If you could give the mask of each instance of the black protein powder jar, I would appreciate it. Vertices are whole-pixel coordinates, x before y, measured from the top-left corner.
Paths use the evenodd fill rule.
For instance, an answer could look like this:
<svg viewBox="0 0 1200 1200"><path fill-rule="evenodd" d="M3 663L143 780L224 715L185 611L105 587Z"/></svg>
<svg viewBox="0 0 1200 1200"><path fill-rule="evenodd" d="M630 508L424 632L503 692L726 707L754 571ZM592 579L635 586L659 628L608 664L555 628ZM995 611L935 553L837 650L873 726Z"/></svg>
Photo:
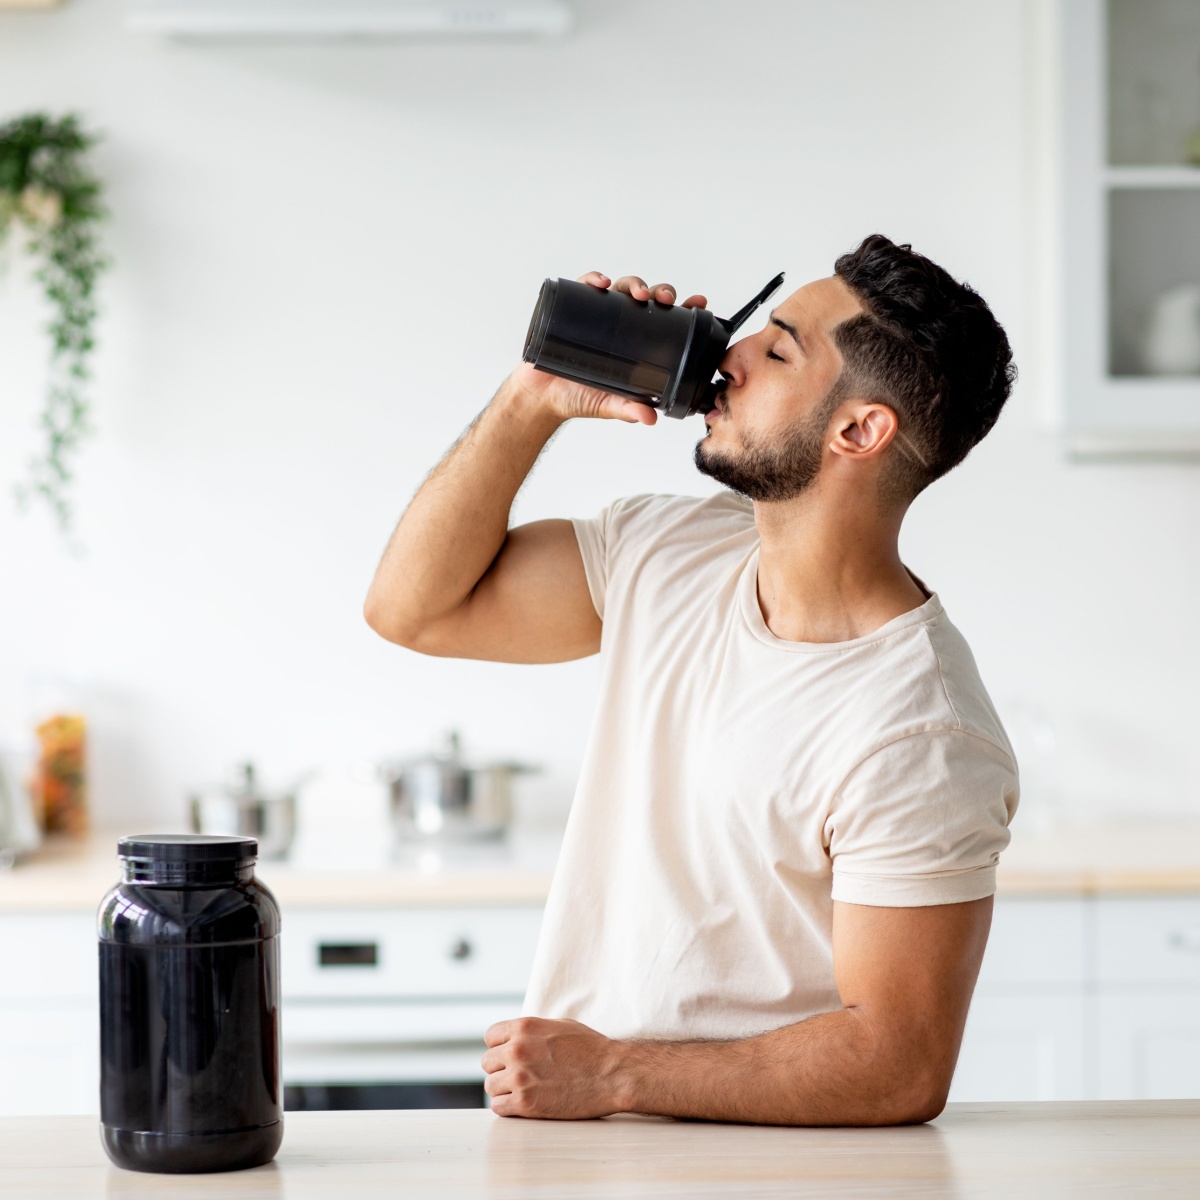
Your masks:
<svg viewBox="0 0 1200 1200"><path fill-rule="evenodd" d="M283 1131L279 1062L279 911L272 893L254 877L257 843L253 838L186 835L122 837L118 847L123 879L106 895L99 912L102 1140L109 1157L120 1167L140 1171L182 1173L251 1168L272 1160L280 1145Z"/></svg>

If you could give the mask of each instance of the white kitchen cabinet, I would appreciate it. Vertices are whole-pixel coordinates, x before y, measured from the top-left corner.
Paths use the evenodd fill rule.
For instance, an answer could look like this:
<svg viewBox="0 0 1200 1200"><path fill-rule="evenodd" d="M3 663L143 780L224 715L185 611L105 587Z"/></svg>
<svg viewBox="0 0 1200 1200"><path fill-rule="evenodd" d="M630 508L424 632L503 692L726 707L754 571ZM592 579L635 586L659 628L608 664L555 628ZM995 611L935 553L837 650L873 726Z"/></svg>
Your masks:
<svg viewBox="0 0 1200 1200"><path fill-rule="evenodd" d="M1101 898L1095 902L1096 932L1096 978L1102 988L1154 985L1182 985L1200 989L1200 897L1142 898Z"/></svg>
<svg viewBox="0 0 1200 1200"><path fill-rule="evenodd" d="M94 1001L98 990L98 957L96 919L92 913L49 914L22 913L0 915L0 1003L60 999Z"/></svg>
<svg viewBox="0 0 1200 1200"><path fill-rule="evenodd" d="M1153 314L1176 290L1200 284L1200 164L1191 158L1198 114L1195 107L1196 49L1200 31L1200 7L1192 0L1059 0L1034 6L1039 30L1052 50L1055 100L1046 106L1057 119L1041 123L1042 156L1055 164L1046 174L1044 211L1057 211L1052 235L1057 242L1049 288L1062 335L1055 338L1056 374L1067 444L1078 455L1175 457L1200 453L1200 374L1194 360L1195 327L1191 316L1156 321ZM1161 361L1164 351L1152 348L1167 338L1183 345Z"/></svg>
<svg viewBox="0 0 1200 1200"><path fill-rule="evenodd" d="M1096 1017L1099 1073L1098 1093L1101 1098L1200 1098L1200 897L1103 898L1096 902Z"/></svg>
<svg viewBox="0 0 1200 1200"><path fill-rule="evenodd" d="M1200 988L1171 991L1161 989L1122 993L1103 993L1096 997L1099 1075L1098 1094L1100 1099L1200 1099Z"/></svg>
<svg viewBox="0 0 1200 1200"><path fill-rule="evenodd" d="M992 931L951 1094L952 1100L1200 1098L1200 897L1186 896L1024 900L998 897Z"/></svg>
<svg viewBox="0 0 1200 1200"><path fill-rule="evenodd" d="M1082 899L1012 899L1001 897L996 900L992 927L950 1095L952 1101L1051 1100L1083 1099L1089 1093L1087 1044L1088 902Z"/></svg>
<svg viewBox="0 0 1200 1200"><path fill-rule="evenodd" d="M961 1054L949 1098L953 1101L1066 1100L1085 1099L1088 1093L1085 996L1076 994L1039 994L1023 996L977 996L972 1004Z"/></svg>
<svg viewBox="0 0 1200 1200"><path fill-rule="evenodd" d="M1039 989L1080 989L1088 976L1090 901L1080 898L1028 899L998 896L995 902L991 929L977 985L977 995L996 995L1026 994Z"/></svg>
<svg viewBox="0 0 1200 1200"><path fill-rule="evenodd" d="M99 1026L96 1002L47 1000L35 1004L0 1004L0 1116L99 1114Z"/></svg>
<svg viewBox="0 0 1200 1200"><path fill-rule="evenodd" d="M23 914L0 917L0 1115L99 1113L99 1073L98 976L95 920L91 914Z"/></svg>

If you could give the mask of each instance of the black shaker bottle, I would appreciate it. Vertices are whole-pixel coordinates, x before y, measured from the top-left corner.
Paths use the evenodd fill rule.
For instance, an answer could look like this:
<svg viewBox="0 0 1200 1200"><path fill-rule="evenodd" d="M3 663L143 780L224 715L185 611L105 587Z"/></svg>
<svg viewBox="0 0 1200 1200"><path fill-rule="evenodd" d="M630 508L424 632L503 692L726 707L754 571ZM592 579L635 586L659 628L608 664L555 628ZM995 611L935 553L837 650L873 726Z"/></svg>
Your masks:
<svg viewBox="0 0 1200 1200"><path fill-rule="evenodd" d="M781 285L785 276L781 272L730 319L716 318L706 309L659 305L655 300L637 301L627 294L560 278L543 282L526 340L522 358L539 370L640 401L678 419L712 410L721 384L712 380L734 333Z"/></svg>
<svg viewBox="0 0 1200 1200"><path fill-rule="evenodd" d="M142 1171L181 1173L232 1170L260 1165L272 1160L282 1140L279 1037L279 911L271 892L254 878L257 843L253 838L189 835L122 837L118 849L123 879L106 895L99 913L102 1141L109 1156L119 1167Z"/></svg>

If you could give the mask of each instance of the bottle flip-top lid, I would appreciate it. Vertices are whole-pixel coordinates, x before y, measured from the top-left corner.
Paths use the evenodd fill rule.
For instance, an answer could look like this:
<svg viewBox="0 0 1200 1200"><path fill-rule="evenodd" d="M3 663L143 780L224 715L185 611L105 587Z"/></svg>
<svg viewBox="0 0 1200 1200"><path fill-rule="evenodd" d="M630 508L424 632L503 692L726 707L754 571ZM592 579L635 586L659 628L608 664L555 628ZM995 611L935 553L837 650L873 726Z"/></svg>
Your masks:
<svg viewBox="0 0 1200 1200"><path fill-rule="evenodd" d="M756 296L729 318L717 318L728 332L732 336L758 308L780 288L785 278L785 272L780 272L760 290Z"/></svg>

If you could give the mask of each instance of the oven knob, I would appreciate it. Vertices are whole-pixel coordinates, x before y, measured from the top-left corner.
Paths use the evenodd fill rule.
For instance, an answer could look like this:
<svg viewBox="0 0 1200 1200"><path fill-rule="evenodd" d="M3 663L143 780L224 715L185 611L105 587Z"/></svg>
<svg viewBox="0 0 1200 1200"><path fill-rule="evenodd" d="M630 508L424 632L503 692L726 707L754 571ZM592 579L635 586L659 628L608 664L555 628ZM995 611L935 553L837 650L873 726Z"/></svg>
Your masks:
<svg viewBox="0 0 1200 1200"><path fill-rule="evenodd" d="M473 947L470 941L465 938L459 938L452 945L449 952L450 957L456 961L464 961L471 957L473 953Z"/></svg>

